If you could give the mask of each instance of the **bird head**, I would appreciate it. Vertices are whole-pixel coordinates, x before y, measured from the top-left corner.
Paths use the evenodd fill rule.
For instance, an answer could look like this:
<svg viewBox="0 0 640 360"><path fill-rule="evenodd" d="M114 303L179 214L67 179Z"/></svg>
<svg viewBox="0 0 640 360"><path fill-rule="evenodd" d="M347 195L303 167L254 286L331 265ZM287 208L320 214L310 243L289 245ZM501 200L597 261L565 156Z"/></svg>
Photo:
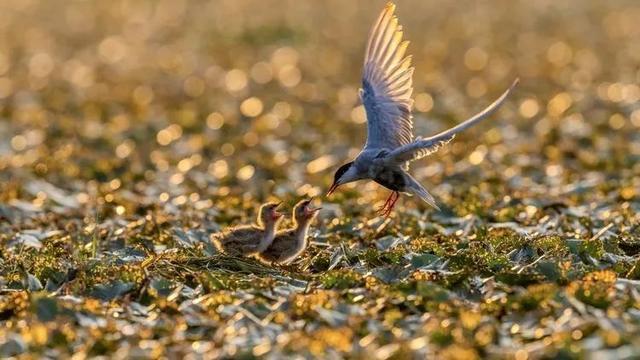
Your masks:
<svg viewBox="0 0 640 360"><path fill-rule="evenodd" d="M296 221L300 222L307 221L313 218L318 212L321 208L320 207L316 208L311 205L313 198L299 201L294 208L294 217Z"/></svg>
<svg viewBox="0 0 640 360"><path fill-rule="evenodd" d="M275 203L271 202L265 204L261 206L259 214L259 221L263 224L269 224L278 222L282 217L284 215L277 210L281 203L282 202Z"/></svg>
<svg viewBox="0 0 640 360"><path fill-rule="evenodd" d="M359 178L357 175L356 169L353 162L350 162L340 166L334 175L334 179L333 183L327 192L327 196L329 196L340 186L347 183L358 180Z"/></svg>

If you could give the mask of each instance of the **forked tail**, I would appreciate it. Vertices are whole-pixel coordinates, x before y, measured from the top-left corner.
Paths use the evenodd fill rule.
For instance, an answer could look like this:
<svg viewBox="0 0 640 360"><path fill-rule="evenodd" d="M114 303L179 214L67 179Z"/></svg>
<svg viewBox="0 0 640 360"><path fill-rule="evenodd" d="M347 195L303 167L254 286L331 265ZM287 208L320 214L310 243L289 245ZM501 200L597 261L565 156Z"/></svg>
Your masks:
<svg viewBox="0 0 640 360"><path fill-rule="evenodd" d="M404 174L407 176L407 183L406 192L407 192L418 197L431 206L438 210L441 209L438 207L434 198L425 188L412 177L408 174Z"/></svg>

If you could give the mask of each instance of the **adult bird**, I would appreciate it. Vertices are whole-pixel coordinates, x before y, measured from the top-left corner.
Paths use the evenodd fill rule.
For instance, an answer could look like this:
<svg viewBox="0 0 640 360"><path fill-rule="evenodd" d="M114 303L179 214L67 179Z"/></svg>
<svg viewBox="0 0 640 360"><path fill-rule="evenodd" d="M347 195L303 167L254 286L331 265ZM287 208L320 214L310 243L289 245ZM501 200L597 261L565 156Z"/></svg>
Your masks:
<svg viewBox="0 0 640 360"><path fill-rule="evenodd" d="M336 171L333 182L327 194L328 197L341 185L359 180L370 179L393 191L380 211L383 215L389 215L401 193L415 195L438 210L438 208L432 195L408 173L409 163L433 153L453 139L455 135L486 118L498 109L518 82L518 79L494 102L481 112L460 124L431 137L414 139L411 109L413 102L411 98L412 90L412 77L414 69L411 65L411 56L404 56L409 42L402 40L402 29L394 13L395 7L394 3L388 3L377 20L370 33L366 50L360 97L366 111L367 123L367 138L365 146L353 161L343 165Z"/></svg>

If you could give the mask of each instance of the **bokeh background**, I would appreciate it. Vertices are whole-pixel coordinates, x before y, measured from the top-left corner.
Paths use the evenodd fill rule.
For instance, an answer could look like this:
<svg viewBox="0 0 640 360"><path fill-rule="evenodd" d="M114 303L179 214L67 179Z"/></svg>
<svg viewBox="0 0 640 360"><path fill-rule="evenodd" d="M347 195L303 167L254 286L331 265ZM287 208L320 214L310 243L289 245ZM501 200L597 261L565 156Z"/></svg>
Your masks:
<svg viewBox="0 0 640 360"><path fill-rule="evenodd" d="M228 225L251 221L259 202L279 198L290 204L300 197L324 194L336 168L356 155L365 140L365 116L357 96L367 32L386 2L350 1L0 0L0 269L0 339L0 356L34 351L54 357L73 354L133 356L180 356L191 353L220 356L302 353L308 356L357 356L381 358L436 355L446 358L556 356L623 356L638 348L638 289L627 287L640 277L640 26L640 2L633 0L601 1L502 0L454 1L397 0L397 11L414 63L415 134L425 136L446 129L485 108L519 76L521 84L497 114L459 136L439 152L413 164L412 173L438 198L440 213L408 197L401 200L393 217L385 221L374 214L389 193L372 182L347 185L331 199L322 198L324 209L314 229L312 246L292 272L208 260L207 235ZM415 269L415 274L389 272L393 266ZM43 296L25 291L43 288L56 292ZM423 269L425 263L438 264L436 275ZM520 304L532 300L536 311Z"/></svg>
<svg viewBox="0 0 640 360"><path fill-rule="evenodd" d="M27 176L81 189L109 184L134 190L139 183L157 184L155 196L196 192L199 196L248 194L259 199L290 193L317 195L325 190L336 167L355 155L364 141L365 117L357 95L364 47L369 28L384 2L350 1L303 2L293 1L3 1L0 19L0 132L0 167L4 184ZM400 1L397 8L415 63L416 134L427 135L459 122L486 106L518 76L523 83L498 115L459 137L451 146L414 166L414 174L448 204L458 188L467 188L485 177L501 177L512 192L524 187L548 194L548 185L570 184L597 175L622 177L630 187L631 173L638 174L640 112L636 111L640 97L640 30L633 24L640 11L633 1L600 2L508 1ZM360 205L385 196L372 184L358 184L362 195Z"/></svg>

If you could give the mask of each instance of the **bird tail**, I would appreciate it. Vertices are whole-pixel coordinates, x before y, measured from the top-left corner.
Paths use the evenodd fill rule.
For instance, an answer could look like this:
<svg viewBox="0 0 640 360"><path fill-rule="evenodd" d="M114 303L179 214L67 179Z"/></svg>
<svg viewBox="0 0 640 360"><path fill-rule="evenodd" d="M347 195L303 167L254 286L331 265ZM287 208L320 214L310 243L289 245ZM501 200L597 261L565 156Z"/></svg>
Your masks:
<svg viewBox="0 0 640 360"><path fill-rule="evenodd" d="M407 187L407 192L418 197L425 202L439 211L441 209L438 207L434 198L425 188L412 177L410 175L406 174L408 182Z"/></svg>

